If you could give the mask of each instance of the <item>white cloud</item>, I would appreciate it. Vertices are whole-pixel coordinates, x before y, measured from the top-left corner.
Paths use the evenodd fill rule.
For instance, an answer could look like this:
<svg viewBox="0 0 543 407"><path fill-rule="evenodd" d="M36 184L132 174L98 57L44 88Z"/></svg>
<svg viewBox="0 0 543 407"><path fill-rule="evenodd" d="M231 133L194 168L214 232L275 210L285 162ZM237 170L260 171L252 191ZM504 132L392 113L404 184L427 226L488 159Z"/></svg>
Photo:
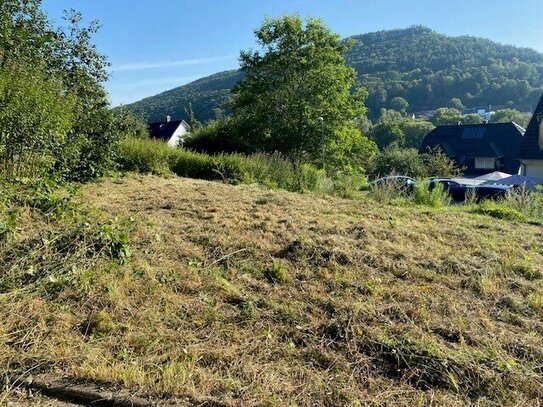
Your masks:
<svg viewBox="0 0 543 407"><path fill-rule="evenodd" d="M213 62L221 61L231 59L236 57L230 56L222 56L220 57L215 57L195 59L191 59L175 61L151 62L146 62L125 64L117 65L118 66L113 65L112 70L113 72L128 71L142 70L157 69L161 68L181 66L192 65L198 65Z"/></svg>
<svg viewBox="0 0 543 407"><path fill-rule="evenodd" d="M130 89L143 87L157 85L173 85L177 84L182 85L200 78L200 76L185 76L181 77L172 77L152 79L147 79L137 80L129 82L123 83L111 83L109 87L112 89Z"/></svg>

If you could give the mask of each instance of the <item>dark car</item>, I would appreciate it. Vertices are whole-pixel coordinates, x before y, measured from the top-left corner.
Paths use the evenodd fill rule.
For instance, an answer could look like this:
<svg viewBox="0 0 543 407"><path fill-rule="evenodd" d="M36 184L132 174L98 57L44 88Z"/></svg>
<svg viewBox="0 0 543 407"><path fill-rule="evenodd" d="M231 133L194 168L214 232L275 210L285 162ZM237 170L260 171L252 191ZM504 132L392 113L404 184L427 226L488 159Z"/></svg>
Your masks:
<svg viewBox="0 0 543 407"><path fill-rule="evenodd" d="M380 178L370 183L370 187L390 187L399 189L407 193L413 192L414 187L416 183L415 179L405 176L389 176Z"/></svg>
<svg viewBox="0 0 543 407"><path fill-rule="evenodd" d="M472 194L475 201L479 202L486 199L494 200L503 197L511 187L511 186L492 184L487 184L487 183L474 186L461 184L453 180L444 178L435 178L430 180L430 184L429 187L432 191L438 183L442 185L444 189L451 197L456 202L461 202L465 201L468 195Z"/></svg>
<svg viewBox="0 0 543 407"><path fill-rule="evenodd" d="M504 197L506 194L512 187L507 185L489 184L485 183L474 187L475 188L476 196L477 201L481 201L485 199L490 199L495 200Z"/></svg>
<svg viewBox="0 0 543 407"><path fill-rule="evenodd" d="M464 201L466 197L466 192L469 187L461 184L455 181L450 179L440 178L434 178L430 180L429 189L432 190L440 183L443 187L444 191L448 193L452 199L456 202Z"/></svg>

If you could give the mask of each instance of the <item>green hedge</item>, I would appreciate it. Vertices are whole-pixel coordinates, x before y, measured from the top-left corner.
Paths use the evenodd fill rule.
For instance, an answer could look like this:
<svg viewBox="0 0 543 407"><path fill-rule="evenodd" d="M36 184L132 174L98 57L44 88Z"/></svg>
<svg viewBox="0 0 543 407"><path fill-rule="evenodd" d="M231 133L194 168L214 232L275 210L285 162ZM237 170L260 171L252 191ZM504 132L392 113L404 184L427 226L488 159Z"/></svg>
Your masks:
<svg viewBox="0 0 543 407"><path fill-rule="evenodd" d="M291 191L316 192L321 189L325 173L311 165L295 163L278 154L255 154L251 155L227 154L210 155L189 151L181 148L173 149L169 147L164 143L157 141L137 139L125 139L120 144L118 162L123 170L159 174L171 173L184 177L211 180L219 180L235 184L242 183L258 183L273 188L279 188Z"/></svg>

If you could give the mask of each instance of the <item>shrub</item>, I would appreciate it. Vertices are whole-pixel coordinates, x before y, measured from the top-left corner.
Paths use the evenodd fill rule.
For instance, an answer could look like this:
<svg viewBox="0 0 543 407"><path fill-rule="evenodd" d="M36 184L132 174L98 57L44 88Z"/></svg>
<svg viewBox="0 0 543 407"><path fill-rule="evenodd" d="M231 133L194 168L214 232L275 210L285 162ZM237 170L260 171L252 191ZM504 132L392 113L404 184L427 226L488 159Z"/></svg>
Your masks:
<svg viewBox="0 0 543 407"><path fill-rule="evenodd" d="M521 186L523 187L510 189L505 196L500 202L503 205L518 211L526 216L526 217L534 220L543 221L543 190L539 187L533 191L529 190L526 186Z"/></svg>
<svg viewBox="0 0 543 407"><path fill-rule="evenodd" d="M67 136L73 125L73 116L71 110L73 106L73 99L63 91L61 82L53 78L47 76L37 68L19 67L0 72L0 159L4 176L10 178L45 174L53 169L59 147Z"/></svg>
<svg viewBox="0 0 543 407"><path fill-rule="evenodd" d="M173 150L166 144L158 141L129 138L121 141L119 145L120 149L117 161L123 169L130 171L135 171L145 173L163 173L169 171L171 158Z"/></svg>
<svg viewBox="0 0 543 407"><path fill-rule="evenodd" d="M427 175L421 157L416 149L402 149L395 145L393 145L386 148L381 152L377 156L373 170L373 175L376 177L385 176L391 174L396 174L418 178L423 178Z"/></svg>
<svg viewBox="0 0 543 407"><path fill-rule="evenodd" d="M400 199L407 199L409 194L408 193L403 182L392 179L385 180L387 181L376 183L370 184L370 193L373 199L381 203L388 204L395 200Z"/></svg>
<svg viewBox="0 0 543 407"><path fill-rule="evenodd" d="M426 205L435 208L439 208L446 205L450 202L450 197L446 191L441 183L437 183L433 189L429 189L429 182L425 181L419 181L415 186L413 194L413 200L415 204L420 205Z"/></svg>
<svg viewBox="0 0 543 407"><path fill-rule="evenodd" d="M495 218L507 220L515 220L522 221L526 220L525 215L517 210L496 202L490 201L484 201L481 203L472 210L473 212L490 216Z"/></svg>
<svg viewBox="0 0 543 407"><path fill-rule="evenodd" d="M271 188L282 188L290 191L309 192L316 192L320 190L324 172L309 164L295 163L285 158L280 153L268 154L257 153L252 155L232 154L221 154L213 156L194 152L180 148L174 149L161 142L128 138L119 143L120 151L118 162L121 168L128 171L135 171L143 173L173 173L179 176L199 179L218 180L234 184L243 183L259 183Z"/></svg>

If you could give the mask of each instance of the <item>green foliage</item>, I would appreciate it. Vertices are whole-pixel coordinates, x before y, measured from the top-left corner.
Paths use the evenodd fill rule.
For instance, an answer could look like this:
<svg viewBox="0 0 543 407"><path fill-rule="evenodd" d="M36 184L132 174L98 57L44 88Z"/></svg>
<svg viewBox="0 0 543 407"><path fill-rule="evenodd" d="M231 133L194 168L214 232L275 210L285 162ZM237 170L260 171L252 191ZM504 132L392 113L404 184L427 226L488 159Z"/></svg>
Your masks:
<svg viewBox="0 0 543 407"><path fill-rule="evenodd" d="M432 123L424 120L413 120L404 120L401 124L401 129L404 135L405 143L405 148L414 148L418 149L426 135L432 131L435 127Z"/></svg>
<svg viewBox="0 0 543 407"><path fill-rule="evenodd" d="M288 269L284 264L276 260L273 262L272 266L267 269L264 274L268 280L272 283L283 283L287 281L289 277Z"/></svg>
<svg viewBox="0 0 543 407"><path fill-rule="evenodd" d="M459 110L451 108L438 108L434 113L430 119L430 120L435 126L446 125L458 124L458 123L462 122L463 116Z"/></svg>
<svg viewBox="0 0 543 407"><path fill-rule="evenodd" d="M528 125L531 118L531 114L524 114L514 109L502 109L497 111L492 116L490 122L495 123L501 123L514 122L526 129Z"/></svg>
<svg viewBox="0 0 543 407"><path fill-rule="evenodd" d="M138 117L123 105L113 111L113 125L114 130L118 135L119 139L130 138L134 138L147 139L149 136L149 132L147 123Z"/></svg>
<svg viewBox="0 0 543 407"><path fill-rule="evenodd" d="M392 109L402 112L406 112L409 106L409 104L407 100L402 97L397 96L392 99L390 104Z"/></svg>
<svg viewBox="0 0 543 407"><path fill-rule="evenodd" d="M78 190L62 188L52 180L38 180L22 179L10 182L4 181L0 183L0 261L3 273L0 277L0 292L11 289L33 286L33 290L42 290L51 294L67 286L76 286L84 271L91 269L100 261L105 260L121 263L127 262L131 255L128 234L134 222L115 219L104 220L98 213L86 210L72 200ZM21 224L24 215L25 222L36 222L40 228L40 236L30 236L18 230L28 229L28 225Z"/></svg>
<svg viewBox="0 0 543 407"><path fill-rule="evenodd" d="M419 154L418 150L411 148L401 148L396 145L391 145L379 153L376 158L371 171L374 177L378 177L393 174L403 175L418 178L425 178L430 176L449 177L461 176L461 170L456 167L455 162L438 149L429 150L427 153Z"/></svg>
<svg viewBox="0 0 543 407"><path fill-rule="evenodd" d="M254 154L249 156L238 154L219 154L214 156L194 152L179 148L173 149L158 141L133 139L128 139L120 142L120 151L118 162L122 169L129 171L148 172L161 174L170 172L183 177L212 180L219 180L235 184L242 183L259 183L271 188L282 188L290 191L307 192L316 192L320 190L325 173L309 164L292 162L278 153L272 154Z"/></svg>
<svg viewBox="0 0 543 407"><path fill-rule="evenodd" d="M432 189L429 188L429 181L419 181L415 186L413 193L413 202L418 205L424 205L429 206L433 208L440 208L449 204L451 200L449 196L444 189L443 185L439 183Z"/></svg>
<svg viewBox="0 0 543 407"><path fill-rule="evenodd" d="M543 188L539 187L533 190L528 189L524 185L519 188L515 188L508 191L505 196L500 202L503 205L513 209L521 213L533 221L543 222Z"/></svg>
<svg viewBox="0 0 543 407"><path fill-rule="evenodd" d="M422 161L421 157L416 149L403 149L396 146L389 146L379 153L375 160L375 164L372 170L372 174L376 177L384 176L394 174L409 176L415 178L424 178L426 175L426 170Z"/></svg>
<svg viewBox="0 0 543 407"><path fill-rule="evenodd" d="M66 95L61 82L57 79L48 77L41 69L16 66L0 71L0 160L2 167L0 171L6 178L11 178L35 175L42 175L52 170L59 154L59 148L64 142L74 123L73 109L74 101L70 95Z"/></svg>
<svg viewBox="0 0 543 407"><path fill-rule="evenodd" d="M422 160L427 176L452 177L458 177L462 175L462 169L457 167L455 161L450 158L438 147L434 148L430 148L426 153L421 154Z"/></svg>
<svg viewBox="0 0 543 407"><path fill-rule="evenodd" d="M54 173L66 179L88 179L102 174L112 162L115 151L112 147L118 135L113 126L113 118L109 110L107 96L101 84L108 78L106 69L108 65L105 57L98 52L91 40L98 29L98 22L92 22L86 27L81 26L82 16L72 11L65 13L66 27L56 28L40 8L41 0L4 0L0 5L0 77L8 78L12 75L20 75L19 83L28 91L28 95L12 95L1 108L8 116L9 130L16 132L8 137L19 139L19 144L28 147L28 143L22 142L23 138L32 138L22 124L17 127L13 124L14 114L12 110L18 109L29 118L29 123L37 125L39 142L45 144L42 172L54 167ZM52 139L54 139L55 156L53 161L48 155L51 150ZM29 149L42 151L38 145L31 143ZM52 97L57 97L56 104L51 103Z"/></svg>
<svg viewBox="0 0 543 407"><path fill-rule="evenodd" d="M452 108L458 110L463 110L465 106L463 105L462 101L458 98L453 98L448 102L447 107Z"/></svg>
<svg viewBox="0 0 543 407"><path fill-rule="evenodd" d="M353 44L344 41L324 25L321 20L310 18L305 22L299 16L285 16L277 19L266 18L255 34L260 50L240 53L241 69L245 76L234 88L234 95L229 104L233 112L232 122L233 136L245 152L268 151L278 151L290 157L304 156L315 163L322 162L323 149L333 152L344 149L343 139L348 138L346 150L357 149L353 145L364 136L352 137L351 132L357 130L355 119L365 114L364 101L367 93L363 90L351 93L356 74L352 68L346 66L343 54ZM347 152L343 157L349 161L350 157Z"/></svg>
<svg viewBox="0 0 543 407"><path fill-rule="evenodd" d="M502 204L496 202L490 201L484 201L481 203L472 210L475 213L486 215L496 218L500 219L516 221L526 221L526 216L522 213L517 210Z"/></svg>
<svg viewBox="0 0 543 407"><path fill-rule="evenodd" d="M366 104L372 121L378 119L381 108L390 106L393 98L400 97L409 102L409 110L414 112L433 109L445 106L460 110L465 106L471 107L492 105L503 106L510 104L518 109L529 110L530 106L536 103L541 94L541 73L543 69L543 55L533 50L498 44L486 39L463 36L451 37L437 33L425 27L416 26L406 29L375 32L352 37L357 43L345 55L348 64L357 70L357 82L369 89L369 95ZM174 116L187 119L183 109L192 99L197 117L203 121L214 118L213 110L228 99L230 90L243 75L236 70L217 74L139 102L129 107L146 118L160 120L166 112L171 112Z"/></svg>
<svg viewBox="0 0 543 407"><path fill-rule="evenodd" d="M461 122L463 124L482 124L485 122L483 118L477 114L467 114L462 117Z"/></svg>
<svg viewBox="0 0 543 407"><path fill-rule="evenodd" d="M200 152L210 154L214 154L226 152L234 152L242 150L241 146L235 143L231 135L229 124L229 120L223 119L218 120L212 120L192 131L190 137L185 140L184 147Z"/></svg>
<svg viewBox="0 0 543 407"><path fill-rule="evenodd" d="M401 128L401 121L387 121L385 122L380 122L369 131L368 137L375 142L380 150L381 150L393 144L397 146L404 146L406 142L404 133Z"/></svg>

